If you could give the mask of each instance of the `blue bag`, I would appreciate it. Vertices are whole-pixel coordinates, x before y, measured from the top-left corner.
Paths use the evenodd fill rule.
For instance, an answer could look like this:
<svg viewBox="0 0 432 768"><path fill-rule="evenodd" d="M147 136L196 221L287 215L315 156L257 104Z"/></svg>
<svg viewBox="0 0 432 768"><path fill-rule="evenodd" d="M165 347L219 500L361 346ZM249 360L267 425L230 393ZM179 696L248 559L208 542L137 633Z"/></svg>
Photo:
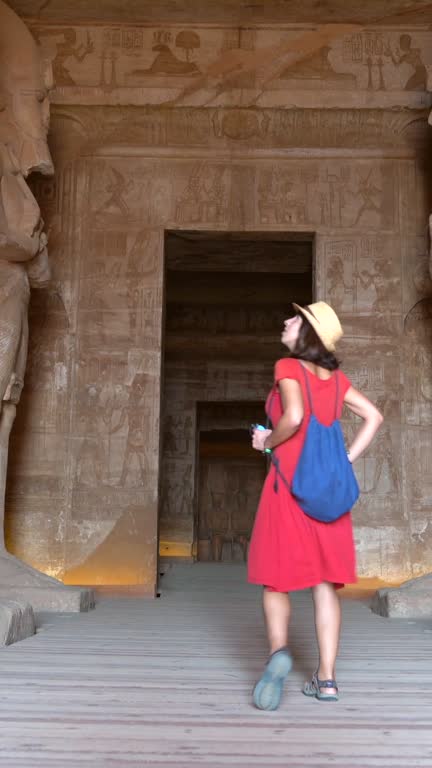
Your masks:
<svg viewBox="0 0 432 768"><path fill-rule="evenodd" d="M277 491L277 477L280 476L298 502L302 510L309 516L322 522L333 522L352 509L359 496L359 487L351 464L348 459L340 422L337 417L339 396L339 378L336 370L336 390L335 419L329 427L320 423L314 414L310 385L304 365L300 364L304 374L309 405L311 414L302 451L294 475L291 487L281 472L278 459L272 453L271 458L276 470L275 490Z"/></svg>

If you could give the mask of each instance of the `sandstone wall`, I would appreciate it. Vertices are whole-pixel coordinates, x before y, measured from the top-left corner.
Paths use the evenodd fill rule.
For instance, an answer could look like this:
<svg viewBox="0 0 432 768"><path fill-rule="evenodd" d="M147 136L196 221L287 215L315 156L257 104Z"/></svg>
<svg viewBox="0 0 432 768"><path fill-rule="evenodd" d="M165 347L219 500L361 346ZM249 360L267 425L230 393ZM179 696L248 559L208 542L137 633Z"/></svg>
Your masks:
<svg viewBox="0 0 432 768"><path fill-rule="evenodd" d="M360 575L396 579L430 570L432 558L431 511L432 288L428 270L427 218L430 209L428 168L427 83L432 48L430 32L397 29L365 31L341 28L325 41L312 31L256 29L243 33L227 28L69 27L33 26L56 71L51 143L58 174L54 181L36 181L37 195L51 231L51 254L56 284L50 293L33 297L31 350L25 392L14 434L8 494L8 537L10 549L38 567L72 583L141 583L151 592L155 585L159 486L161 355L165 231L174 229L310 233L315 239L315 296L330 301L341 316L346 332L341 351L348 376L385 411L386 423L380 437L357 466L364 494L355 511ZM246 383L232 366L217 397L240 399ZM255 371L247 385L261 398L264 387L262 370ZM194 423L195 394L189 390L182 418ZM299 61L295 41L302 37L310 55ZM214 382L222 371L206 371L203 376ZM190 524L185 543L192 546ZM190 498L180 500L185 511Z"/></svg>

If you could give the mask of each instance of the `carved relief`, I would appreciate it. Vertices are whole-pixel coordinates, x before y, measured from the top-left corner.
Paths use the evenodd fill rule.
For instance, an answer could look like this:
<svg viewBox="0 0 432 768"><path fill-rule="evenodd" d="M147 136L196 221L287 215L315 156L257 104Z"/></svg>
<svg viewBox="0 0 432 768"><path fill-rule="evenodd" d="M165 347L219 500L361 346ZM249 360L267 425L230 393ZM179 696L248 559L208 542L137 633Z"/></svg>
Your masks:
<svg viewBox="0 0 432 768"><path fill-rule="evenodd" d="M125 446L122 469L119 484L124 487L127 479L130 474L136 478L133 482L144 487L146 483L148 470L152 463L147 453L149 448L148 437L150 429L150 415L153 404L154 389L153 384L153 379L145 374L136 374L129 388L127 402L120 410L120 417L118 421L110 430L110 434L114 434L119 431L127 424L127 430L125 440Z"/></svg>
<svg viewBox="0 0 432 768"><path fill-rule="evenodd" d="M401 300L401 267L398 238L367 237L343 239L327 242L325 246L326 280L326 295L329 302L342 313L365 313L384 314L392 312L399 312Z"/></svg>
<svg viewBox="0 0 432 768"><path fill-rule="evenodd" d="M225 220L227 213L227 182L228 168L223 165L209 165L205 163L198 163L190 175L185 189L181 197L177 198L175 215L175 219L178 224L191 224L198 223L203 224L207 222L218 223Z"/></svg>
<svg viewBox="0 0 432 768"><path fill-rule="evenodd" d="M394 171L390 164L382 163L373 165L367 162L354 165L342 162L335 162L330 165L325 162L307 161L303 163L286 161L260 172L258 183L258 200L259 218L263 224L289 224L294 225L309 224L315 227L336 228L358 228L365 226L374 229L394 227Z"/></svg>
<svg viewBox="0 0 432 768"><path fill-rule="evenodd" d="M406 409L407 423L415 425L432 425L432 298L421 300L415 304L407 315L404 322L405 349Z"/></svg>
<svg viewBox="0 0 432 768"><path fill-rule="evenodd" d="M64 29L35 29L35 35L42 46L50 38L55 39L56 53L51 63L53 72L54 82L56 86L76 86L77 84L75 80L71 75L68 65L68 60L73 60L80 64L86 59L86 57L93 53L95 48L90 32L87 31L85 44L84 42L77 43L77 31L73 28L69 27Z"/></svg>
<svg viewBox="0 0 432 768"><path fill-rule="evenodd" d="M419 520L424 519L424 513L428 513L432 506L432 457L430 428L409 427L406 432L406 443L404 447L404 459L407 464L407 487L408 503L413 511L412 516Z"/></svg>
<svg viewBox="0 0 432 768"><path fill-rule="evenodd" d="M404 34L399 37L398 49L393 50L390 42L386 49L386 53L397 67L402 67L407 64L413 71L407 75L407 79L404 85L404 90L426 90L427 86L427 71L422 56L420 48L413 46L411 34Z"/></svg>
<svg viewBox="0 0 432 768"><path fill-rule="evenodd" d="M387 525L406 526L404 519L403 493L402 450L400 437L401 431L402 388L400 383L401 375L401 350L390 341L380 342L374 337L373 343L368 339L349 339L343 353L343 369L354 387L365 393L377 406L384 415L385 420L380 434L367 451L356 463L355 468L362 494L354 513L357 525L369 525L376 528ZM345 434L347 442L351 441L361 422L345 408L343 417Z"/></svg>
<svg viewBox="0 0 432 768"><path fill-rule="evenodd" d="M232 459L228 461L206 459L200 462L200 482L198 504L198 517L199 523L198 538L201 551L198 552L199 559L226 560L246 560L249 541L265 471L264 463L261 468L252 458L250 462ZM209 546L204 552L203 544L208 542Z"/></svg>
<svg viewBox="0 0 432 768"><path fill-rule="evenodd" d="M275 224L305 224L307 220L307 184L296 185L293 176L289 169L285 170L273 168L271 170L261 173L258 188L258 204L259 218L262 224L268 225ZM312 167L311 176L315 175Z"/></svg>
<svg viewBox="0 0 432 768"><path fill-rule="evenodd" d="M332 49L330 45L325 45L317 52L293 65L286 68L280 76L280 80L300 81L303 88L307 86L310 80L310 87L316 87L316 81L324 81L328 87L347 88L356 88L356 78L354 74L343 72L338 72L334 67L331 59L332 53ZM290 82L291 87L295 84Z"/></svg>
<svg viewBox="0 0 432 768"><path fill-rule="evenodd" d="M366 86L368 90L381 90L398 87L405 90L426 90L427 72L423 62L421 49L414 44L411 35L405 34L399 36L379 31L368 31L358 33L345 38L343 46L343 61L356 65L361 64L367 73ZM362 87L365 78L361 77L358 84Z"/></svg>
<svg viewBox="0 0 432 768"><path fill-rule="evenodd" d="M315 202L315 206L319 205L321 225L356 228L363 224L376 229L383 227L388 228L392 226L394 214L393 199L394 192L391 183L394 176L391 167L385 165L377 166L365 164L362 168L360 164L354 169L349 165L341 165L340 169L328 170L320 185L318 196L319 200Z"/></svg>
<svg viewBox="0 0 432 768"><path fill-rule="evenodd" d="M215 137L225 137L234 141L247 140L254 138L264 138L268 131L270 123L270 117L263 111L227 110L216 110L212 118Z"/></svg>
<svg viewBox="0 0 432 768"><path fill-rule="evenodd" d="M78 88L88 103L118 101L125 103L145 104L160 103L229 106L234 96L241 106L280 107L281 95L285 106L298 106L300 98L303 107L327 106L327 94L331 94L332 106L352 106L363 93L362 106L383 107L383 98L390 107L393 92L399 93L397 102L410 107L425 106L431 32L423 30L410 34L390 29L358 31L351 25L302 31L294 28L281 31L273 28L253 30L166 27L162 28L135 27L59 26L54 28L36 24L34 30L44 49L45 55L52 61L57 83L54 99L62 103L75 99ZM125 100L124 88L129 92Z"/></svg>
<svg viewBox="0 0 432 768"><path fill-rule="evenodd" d="M155 485L157 452L154 443L157 433L155 393L156 379L155 373L134 372L132 366L120 353L116 355L106 352L95 354L92 358L82 359L74 410L74 431L79 439L76 452L74 482L77 490L84 486L92 488L97 496L99 491L105 495L108 507L119 504L122 495L115 489L144 487L147 491ZM91 508L87 508L87 514L91 514Z"/></svg>
<svg viewBox="0 0 432 768"><path fill-rule="evenodd" d="M54 107L52 114L53 134L51 139L57 156L61 158L67 144L76 145L75 156L79 154L80 144L88 155L89 147L117 144L121 146L138 145L144 149L148 147L224 147L228 140L233 146L243 144L272 149L334 147L390 149L393 157L395 149L399 152L405 148L427 149L429 135L428 110L354 109L257 109L251 110L180 107L172 111L152 105L139 110L130 106L114 107L86 107L77 105L73 107Z"/></svg>
<svg viewBox="0 0 432 768"><path fill-rule="evenodd" d="M402 279L403 297L403 309L405 313L409 312L420 299L432 297L432 276L429 266L430 257L428 251L428 238L424 235L416 237L410 236L402 238L401 244L402 250L403 275Z"/></svg>
<svg viewBox="0 0 432 768"><path fill-rule="evenodd" d="M154 32L153 44L152 49L155 55L150 67L143 69L138 68L126 73L126 76L137 78L137 77L161 75L164 76L191 76L199 74L200 70L198 66L191 58L195 50L200 48L201 44L200 36L196 32L185 30L177 34L174 40L171 32L167 31L162 31ZM185 60L180 59L173 50L173 44L178 49L184 52Z"/></svg>
<svg viewBox="0 0 432 768"><path fill-rule="evenodd" d="M134 184L131 179L126 180L123 174L118 171L114 166L110 168L111 179L105 188L107 196L98 212L103 213L120 213L126 216L129 212L129 207L124 196L133 190Z"/></svg>

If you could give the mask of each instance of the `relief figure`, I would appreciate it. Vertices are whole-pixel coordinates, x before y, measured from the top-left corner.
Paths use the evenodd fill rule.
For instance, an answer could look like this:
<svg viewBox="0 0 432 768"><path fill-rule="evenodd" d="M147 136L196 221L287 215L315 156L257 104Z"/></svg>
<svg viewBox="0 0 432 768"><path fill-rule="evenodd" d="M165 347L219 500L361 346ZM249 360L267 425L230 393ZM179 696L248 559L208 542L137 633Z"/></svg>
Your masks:
<svg viewBox="0 0 432 768"><path fill-rule="evenodd" d="M200 48L200 38L198 34L192 31L182 31L177 34L175 41L175 46L185 51L186 60L184 61L177 57L170 46L171 38L170 33L156 33L155 40L152 50L156 55L151 65L146 69L141 68L133 70L127 74L134 77L145 76L191 76L199 74L200 70L198 66L195 62L190 60L191 51Z"/></svg>
<svg viewBox="0 0 432 768"><path fill-rule="evenodd" d="M390 57L393 63L397 66L404 64L410 65L414 70L404 85L404 89L410 91L427 90L427 70L422 58L420 48L412 48L412 40L411 35L407 34L400 35L399 46L399 52L397 53L392 50L389 43L385 50L386 55Z"/></svg>
<svg viewBox="0 0 432 768"><path fill-rule="evenodd" d="M141 485L145 486L149 463L147 452L149 441L148 436L149 426L149 411L144 406L144 398L151 400L151 391L149 394L149 383L151 386L151 379L147 374L137 373L134 378L130 387L126 405L122 407L120 418L116 426L110 430L111 434L118 432L127 422L127 429L126 442L122 469L119 484L124 488L128 476L136 464L138 464L141 481Z"/></svg>
<svg viewBox="0 0 432 768"><path fill-rule="evenodd" d="M69 28L62 30L55 29L51 30L44 28L43 35L39 33L38 37L58 36L62 35L64 39L56 44L56 53L52 63L54 82L56 86L75 86L76 82L72 77L69 70L66 65L67 60L71 58L81 64L89 54L94 53L94 44L88 32L86 45L81 44L77 45L77 35L75 29Z"/></svg>

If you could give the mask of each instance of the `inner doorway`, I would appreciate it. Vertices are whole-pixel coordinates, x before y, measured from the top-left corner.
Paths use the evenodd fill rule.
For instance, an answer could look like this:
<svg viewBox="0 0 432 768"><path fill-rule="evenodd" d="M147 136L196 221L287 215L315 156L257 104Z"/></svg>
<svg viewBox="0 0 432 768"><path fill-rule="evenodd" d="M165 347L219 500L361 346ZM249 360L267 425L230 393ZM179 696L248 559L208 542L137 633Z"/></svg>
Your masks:
<svg viewBox="0 0 432 768"><path fill-rule="evenodd" d="M265 459L250 448L249 424L265 419L264 402L272 381L274 362L286 353L280 342L283 321L291 312L292 300L302 304L311 303L313 295L313 239L311 235L276 232L231 233L194 231L168 231L165 237L165 287L164 380L161 407L162 448L159 522L161 558L242 561L246 556L254 515L266 469Z"/></svg>
<svg viewBox="0 0 432 768"><path fill-rule="evenodd" d="M198 403L197 420L198 441L197 464L197 479L194 505L196 517L197 559L201 561L245 561L257 503L267 469L267 463L262 455L251 449L249 429L251 423L263 420L263 402L243 401L206 402Z"/></svg>

